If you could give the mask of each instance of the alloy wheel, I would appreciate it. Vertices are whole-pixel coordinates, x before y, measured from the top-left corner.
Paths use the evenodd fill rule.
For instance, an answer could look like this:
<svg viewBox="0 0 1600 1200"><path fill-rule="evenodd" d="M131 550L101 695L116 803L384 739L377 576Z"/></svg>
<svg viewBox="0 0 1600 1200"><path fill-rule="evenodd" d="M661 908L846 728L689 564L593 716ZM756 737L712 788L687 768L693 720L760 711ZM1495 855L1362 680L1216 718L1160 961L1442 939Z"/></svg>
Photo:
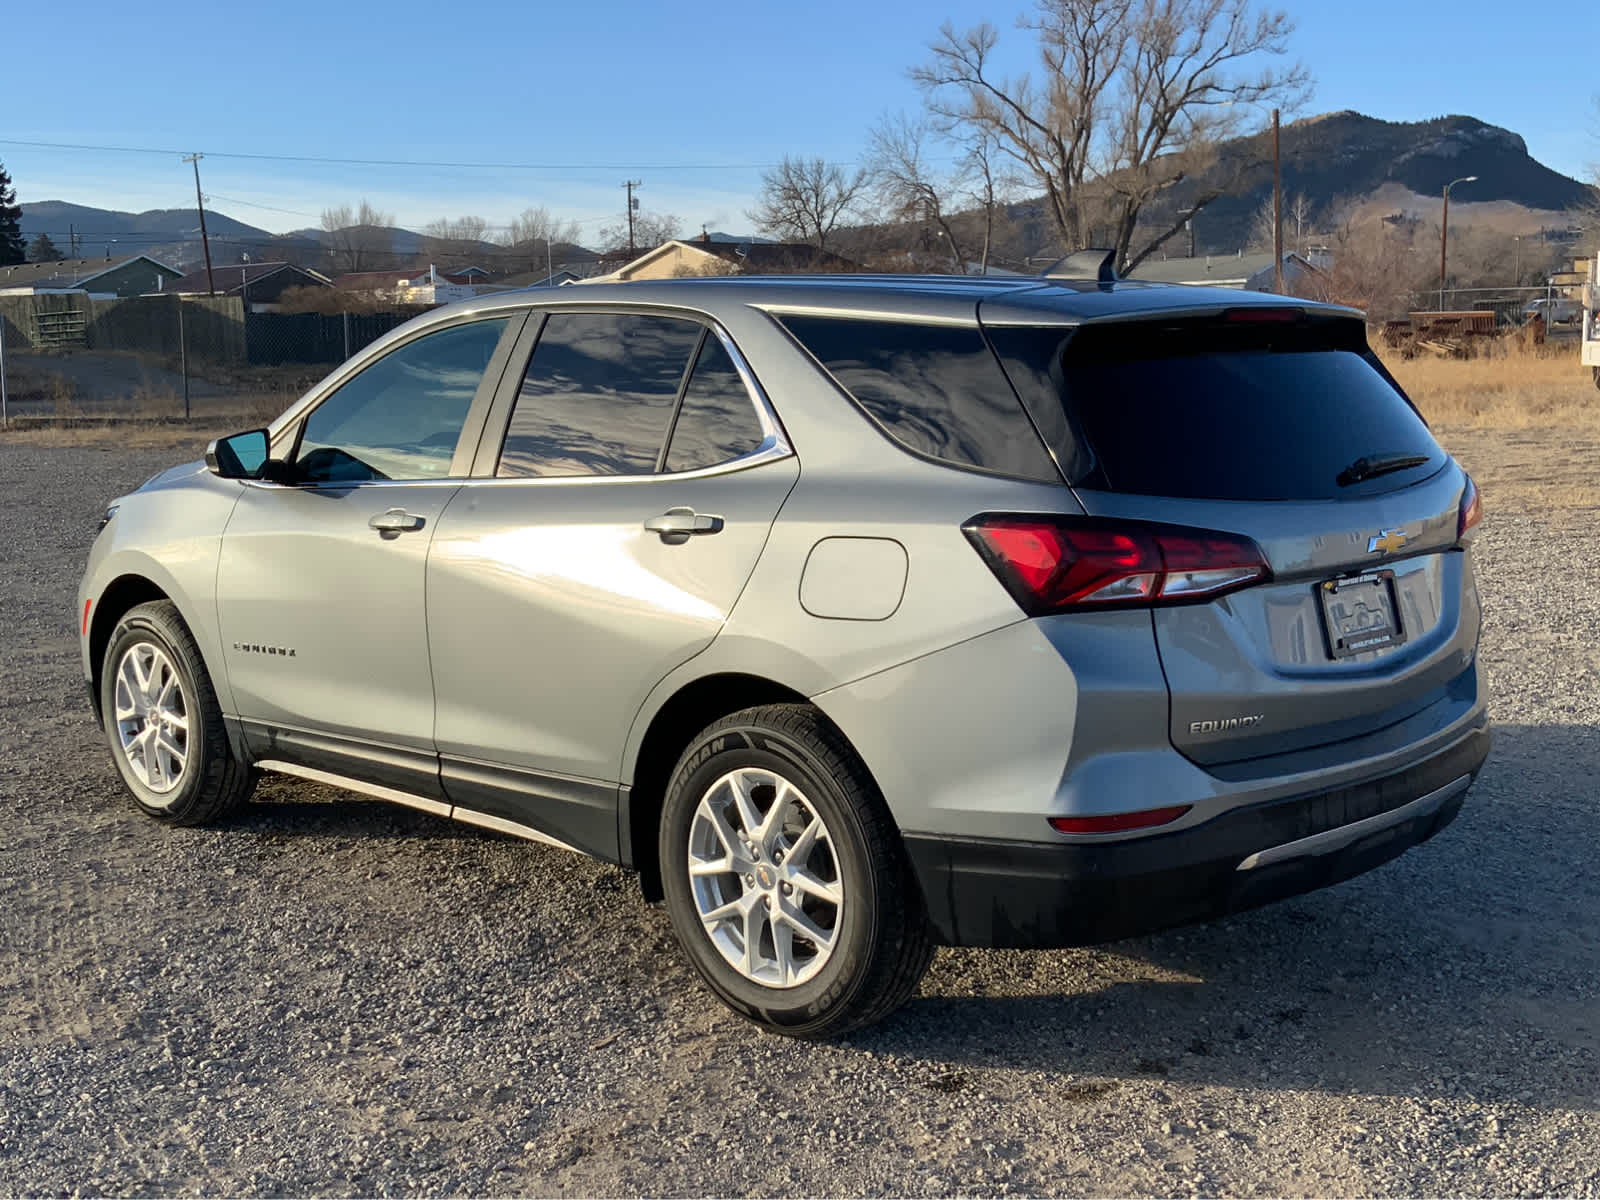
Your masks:
<svg viewBox="0 0 1600 1200"><path fill-rule="evenodd" d="M151 792L164 795L176 789L182 780L189 756L189 711L180 676L164 649L152 642L136 642L123 653L117 665L115 677L114 712L118 742L133 776Z"/></svg>
<svg viewBox="0 0 1600 1200"><path fill-rule="evenodd" d="M707 935L726 962L748 980L768 987L787 988L807 983L826 965L839 939L847 899L829 831L811 803L795 785L772 770L746 766L727 773L710 785L695 810L688 841L688 869L696 910Z"/></svg>

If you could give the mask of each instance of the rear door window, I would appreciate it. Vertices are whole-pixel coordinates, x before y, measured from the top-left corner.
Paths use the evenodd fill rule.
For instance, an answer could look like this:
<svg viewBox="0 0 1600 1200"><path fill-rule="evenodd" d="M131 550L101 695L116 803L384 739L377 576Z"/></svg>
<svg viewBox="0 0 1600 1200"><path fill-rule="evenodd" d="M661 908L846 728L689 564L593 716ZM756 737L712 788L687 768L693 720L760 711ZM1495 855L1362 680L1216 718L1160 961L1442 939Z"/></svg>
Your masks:
<svg viewBox="0 0 1600 1200"><path fill-rule="evenodd" d="M787 314L779 317L784 326L822 365L845 392L893 439L916 453L953 465L1025 478L1059 482L1061 478L978 327L842 317Z"/></svg>
<svg viewBox="0 0 1600 1200"><path fill-rule="evenodd" d="M1072 482L1092 489L1144 495L1217 500L1333 500L1391 490L1427 478L1447 460L1423 421L1372 358L1356 321L1302 322L1291 328L1230 328L1218 317L1200 321L1136 322L1086 328L1066 337L1062 330L995 329L991 335L1013 376L1049 383L1089 453L1079 455L1083 473ZM1418 465L1342 487L1339 476L1358 459L1418 456Z"/></svg>
<svg viewBox="0 0 1600 1200"><path fill-rule="evenodd" d="M597 475L645 475L655 473L685 375L701 336L702 326L693 321L644 314L554 313L547 319L516 399L497 470L500 477L547 477Z"/></svg>

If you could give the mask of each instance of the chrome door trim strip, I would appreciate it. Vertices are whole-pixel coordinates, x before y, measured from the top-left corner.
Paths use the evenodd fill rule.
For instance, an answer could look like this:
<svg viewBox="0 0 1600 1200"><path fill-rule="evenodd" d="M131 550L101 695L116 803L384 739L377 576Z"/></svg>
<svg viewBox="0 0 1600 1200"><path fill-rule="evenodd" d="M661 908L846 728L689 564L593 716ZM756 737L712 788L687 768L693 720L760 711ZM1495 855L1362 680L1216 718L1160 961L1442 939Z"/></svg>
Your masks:
<svg viewBox="0 0 1600 1200"><path fill-rule="evenodd" d="M451 806L446 803L334 773L280 760L265 759L254 762L256 768L295 776L316 782L368 795L383 800L414 808L438 816L447 817L451 816Z"/></svg>
<svg viewBox="0 0 1600 1200"><path fill-rule="evenodd" d="M359 793L472 825L581 854L577 848L537 829L504 818L449 804L339 774L280 760L262 759L252 764L258 769L285 774Z"/></svg>
<svg viewBox="0 0 1600 1200"><path fill-rule="evenodd" d="M575 847L534 828L500 817L456 806L451 813L454 820L552 846L575 853L584 853Z"/></svg>
<svg viewBox="0 0 1600 1200"><path fill-rule="evenodd" d="M1314 835L1268 848L1249 855L1238 864L1235 870L1244 871L1302 856L1329 853L1342 848L1368 835L1417 817L1430 815L1470 785L1472 776L1464 775L1456 780L1395 809Z"/></svg>

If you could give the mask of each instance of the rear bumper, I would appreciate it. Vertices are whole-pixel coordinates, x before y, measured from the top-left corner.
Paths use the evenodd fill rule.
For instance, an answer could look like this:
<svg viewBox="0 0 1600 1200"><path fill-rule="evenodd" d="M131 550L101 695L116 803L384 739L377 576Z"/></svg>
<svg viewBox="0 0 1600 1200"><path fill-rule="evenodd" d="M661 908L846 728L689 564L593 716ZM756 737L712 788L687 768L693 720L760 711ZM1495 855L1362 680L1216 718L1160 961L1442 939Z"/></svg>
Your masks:
<svg viewBox="0 0 1600 1200"><path fill-rule="evenodd" d="M1434 754L1399 771L1348 786L1234 809L1180 832L1106 842L1039 843L909 835L906 842L937 937L948 945L1029 948L1094 944L1226 915L1344 880L1374 868L1433 836L1454 818L1490 747L1486 718L1468 733Z"/></svg>

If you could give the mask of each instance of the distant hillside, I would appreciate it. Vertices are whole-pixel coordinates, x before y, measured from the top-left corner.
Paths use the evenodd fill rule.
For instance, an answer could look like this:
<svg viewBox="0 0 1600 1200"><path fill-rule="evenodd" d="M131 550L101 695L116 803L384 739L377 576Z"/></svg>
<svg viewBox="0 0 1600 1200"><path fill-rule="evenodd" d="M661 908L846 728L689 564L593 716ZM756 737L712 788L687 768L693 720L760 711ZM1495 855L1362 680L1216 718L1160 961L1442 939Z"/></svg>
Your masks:
<svg viewBox="0 0 1600 1200"><path fill-rule="evenodd" d="M1589 188L1533 159L1520 135L1467 116L1448 116L1420 122L1388 122L1347 110L1291 122L1281 131L1285 200L1301 193L1310 201L1310 226L1325 230L1341 208L1351 204L1434 217L1444 183L1473 174L1479 179L1451 192L1465 222L1479 222L1503 232L1532 232L1564 223L1564 213L1584 202ZM75 231L81 256L142 252L180 267L194 268L201 259L196 210L182 209L129 213L51 201L24 204L20 225L27 240L45 231L65 254ZM1196 194L1233 178L1243 161L1249 163L1231 193L1207 205L1195 219L1194 248L1199 254L1231 254L1249 246L1256 216L1271 191L1270 135L1263 133L1224 144L1210 173L1175 186L1147 215L1152 224L1188 207ZM225 263L285 259L305 265L338 270L325 251L327 236L319 229L302 229L278 236L209 208L206 213L214 260ZM1009 205L1010 220L995 247L996 258L1011 260L1059 254L1042 200ZM408 268L424 258L424 235L404 228L385 228L387 245L366 255L371 268ZM539 270L544 264L484 243L478 253L487 268L506 258L513 270ZM556 246L554 265L590 263L598 256L580 246ZM852 232L904 242L913 226L872 226ZM1169 257L1188 253L1188 238L1180 235L1166 244ZM712 241L761 242L762 238L710 232Z"/></svg>
<svg viewBox="0 0 1600 1200"><path fill-rule="evenodd" d="M65 255L75 235L79 254L86 257L143 253L174 266L193 269L203 261L197 210L154 210L136 214L52 200L24 204L20 223L24 238L30 241L44 231ZM207 207L206 222L213 258L216 263L237 263L246 256L253 261L288 260L302 265L340 270L337 261L327 261L328 235L319 228L299 229L280 235L261 229ZM399 227L375 228L372 247L364 251L371 269L410 268L425 256L426 235ZM479 257L483 266L493 269L509 256L508 269L537 269L545 264L542 252L532 258L485 242L470 257ZM552 248L555 265L591 262L598 254L575 244L558 243Z"/></svg>
<svg viewBox="0 0 1600 1200"><path fill-rule="evenodd" d="M85 206L59 201L43 201L24 204L20 224L24 237L30 241L44 231L64 254L70 254L71 238L76 237L79 254L86 257L132 253L145 253L176 266L188 261L187 248L193 245L193 258L199 258L199 219L196 209L170 209L131 213ZM271 245L278 239L273 234L208 208L206 213L207 229L216 250L220 241L228 248L249 249ZM237 251L230 259L237 262Z"/></svg>
<svg viewBox="0 0 1600 1200"><path fill-rule="evenodd" d="M1529 210L1531 228L1582 203L1589 191L1584 184L1547 167L1532 157L1522 136L1471 117L1458 115L1411 123L1381 121L1349 110L1291 122L1281 130L1283 185L1286 197L1302 192L1313 204L1312 223L1327 221L1337 206L1381 193L1394 198L1414 193L1421 204L1404 208L1427 215L1430 204L1437 209L1444 184L1467 175L1479 176L1473 184L1458 184L1452 191L1452 204L1495 204L1502 220L1513 207ZM1196 221L1196 245L1199 253L1229 253L1247 245L1253 219L1271 192L1270 134L1261 134L1225 145L1214 170L1193 183L1179 184L1165 208L1178 212L1201 190L1236 169L1241 156L1257 157L1264 162L1246 173L1239 189L1205 207Z"/></svg>

